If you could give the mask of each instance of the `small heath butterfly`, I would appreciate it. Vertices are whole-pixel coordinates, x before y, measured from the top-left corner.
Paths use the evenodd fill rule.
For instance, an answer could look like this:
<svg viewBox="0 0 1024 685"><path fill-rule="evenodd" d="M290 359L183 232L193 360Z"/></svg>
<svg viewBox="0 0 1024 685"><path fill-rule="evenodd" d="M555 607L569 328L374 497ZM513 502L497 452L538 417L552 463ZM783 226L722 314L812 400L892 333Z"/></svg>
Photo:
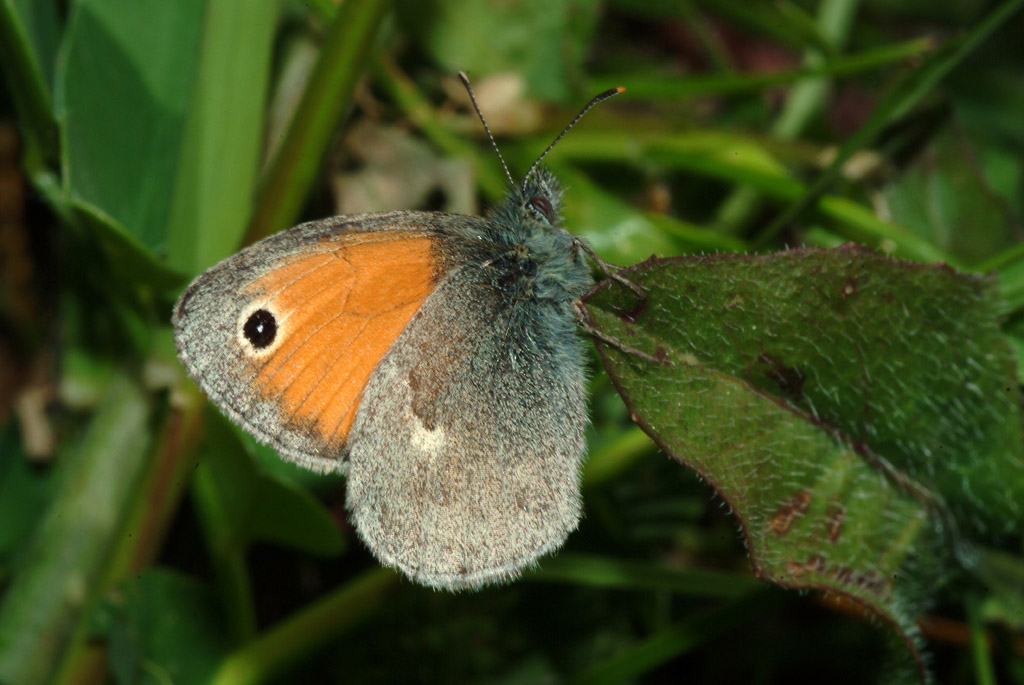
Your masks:
<svg viewBox="0 0 1024 685"><path fill-rule="evenodd" d="M454 590L510 579L542 555L559 548L580 519L580 469L585 450L585 357L577 329L577 300L594 284L583 254L590 251L564 229L559 218L559 185L539 162L593 105L623 91L619 88L597 95L549 146L518 185L501 159L512 188L486 218L434 212L398 211L342 216L306 223L253 244L201 274L182 294L172 315L178 353L193 380L226 415L285 458L311 470L347 472L347 505L359 536L378 559L423 585ZM460 73L479 115L468 80Z"/></svg>

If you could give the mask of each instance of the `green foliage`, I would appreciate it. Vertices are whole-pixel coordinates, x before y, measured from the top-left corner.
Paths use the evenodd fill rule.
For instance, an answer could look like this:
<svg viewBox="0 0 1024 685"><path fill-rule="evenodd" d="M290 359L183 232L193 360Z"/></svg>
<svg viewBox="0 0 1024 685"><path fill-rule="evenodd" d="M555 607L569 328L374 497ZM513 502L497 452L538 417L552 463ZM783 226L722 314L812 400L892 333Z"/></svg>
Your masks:
<svg viewBox="0 0 1024 685"><path fill-rule="evenodd" d="M112 380L85 433L66 443L62 477L51 504L27 546L20 570L10 582L0 613L0 679L9 682L46 682L53 676L71 632L81 619L104 572L107 555L119 538L131 490L137 485L145 467L150 440L147 399L133 382L121 376Z"/></svg>
<svg viewBox="0 0 1024 685"><path fill-rule="evenodd" d="M14 683L406 680L540 682L914 681L933 673L944 682L1024 682L1021 609L1024 604L1024 454L1019 383L1024 374L1024 133L1024 73L1017 34L1024 0L941 3L903 0L592 2L319 0L240 3L233 0L0 0L0 133L17 128L18 157L0 134L0 681ZM187 279L245 243L306 218L368 210L354 190L415 182L427 208L478 195L491 203L504 192L505 179L453 73L468 71L514 175L522 173L587 96L620 84L628 93L590 114L547 159L566 187L565 222L609 262L629 264L663 254L626 272L648 295L642 307L620 286L604 284L587 303L593 324L613 338L671 361L660 365L604 345L592 383L590 457L583 476L587 517L564 549L510 586L455 596L420 589L375 566L345 523L343 479L298 472L208 408L177 364L169 334L169 307ZM850 602L880 621L833 610Z"/></svg>
<svg viewBox="0 0 1024 685"><path fill-rule="evenodd" d="M1024 526L1020 503L1024 501L1024 425L1011 357L996 323L993 281L937 267L898 262L858 247L823 251L789 251L761 257L727 255L650 261L622 273L648 293L640 305L631 291L608 285L587 301L596 326L609 336L667 361L659 365L604 344L605 365L636 420L667 453L699 472L723 497L740 520L757 575L787 587L826 588L851 597L888 618L911 641L919 606L912 600L964 551L966 532L976 537L1019 536Z"/></svg>
<svg viewBox="0 0 1024 685"><path fill-rule="evenodd" d="M165 682L184 683L207 682L228 651L226 633L216 595L204 583L158 567L122 584L117 590L106 595L91 617L93 635L105 639L109 647L109 669L116 683L146 682Z"/></svg>
<svg viewBox="0 0 1024 685"><path fill-rule="evenodd" d="M63 182L67 195L110 216L149 251L162 253L166 247L172 187L198 55L198 35L189 29L200 22L205 4L200 0L177 3L144 2L125 4L103 0L75 2L68 22L57 79L55 110L62 129Z"/></svg>
<svg viewBox="0 0 1024 685"><path fill-rule="evenodd" d="M397 17L410 36L437 65L451 73L464 69L467 64L485 73L515 72L521 75L530 94L546 100L564 101L573 90L572 82L579 79L583 60L591 43L600 5L586 0L576 0L554 3L543 0L520 0L497 4L481 0L441 0L434 2L418 2L412 0L397 3Z"/></svg>

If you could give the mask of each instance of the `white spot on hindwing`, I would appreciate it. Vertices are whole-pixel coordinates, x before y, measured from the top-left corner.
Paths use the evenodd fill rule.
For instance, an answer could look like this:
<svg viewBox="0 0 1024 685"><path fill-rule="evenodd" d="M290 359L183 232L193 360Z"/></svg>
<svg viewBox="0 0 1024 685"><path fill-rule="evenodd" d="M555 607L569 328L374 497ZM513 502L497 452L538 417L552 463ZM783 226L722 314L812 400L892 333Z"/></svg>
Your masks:
<svg viewBox="0 0 1024 685"><path fill-rule="evenodd" d="M438 420L431 420L424 415L425 407L417 405L417 397L430 393L430 387L414 369L404 376L401 382L405 391L405 407L404 411L410 432L409 441L411 446L421 453L434 457L439 456L448 442L448 436Z"/></svg>
<svg viewBox="0 0 1024 685"><path fill-rule="evenodd" d="M439 455L447 443L447 437L443 428L439 425L432 429L425 426L419 417L410 412L411 437L411 444L417 449L432 456Z"/></svg>

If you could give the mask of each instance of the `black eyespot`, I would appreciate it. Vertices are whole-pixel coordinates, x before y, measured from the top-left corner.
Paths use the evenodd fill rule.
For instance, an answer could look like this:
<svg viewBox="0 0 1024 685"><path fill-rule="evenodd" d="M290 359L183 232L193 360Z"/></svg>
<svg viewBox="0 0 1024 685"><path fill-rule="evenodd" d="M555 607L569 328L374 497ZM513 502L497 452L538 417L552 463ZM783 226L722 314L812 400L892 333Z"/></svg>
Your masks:
<svg viewBox="0 0 1024 685"><path fill-rule="evenodd" d="M546 218L550 220L553 214L553 208L550 201L546 197L539 195L531 196L528 202L530 206L538 211Z"/></svg>
<svg viewBox="0 0 1024 685"><path fill-rule="evenodd" d="M272 344L276 336L277 326L274 316L268 311L264 309L258 309L250 315L243 327L244 337L257 349L263 349Z"/></svg>

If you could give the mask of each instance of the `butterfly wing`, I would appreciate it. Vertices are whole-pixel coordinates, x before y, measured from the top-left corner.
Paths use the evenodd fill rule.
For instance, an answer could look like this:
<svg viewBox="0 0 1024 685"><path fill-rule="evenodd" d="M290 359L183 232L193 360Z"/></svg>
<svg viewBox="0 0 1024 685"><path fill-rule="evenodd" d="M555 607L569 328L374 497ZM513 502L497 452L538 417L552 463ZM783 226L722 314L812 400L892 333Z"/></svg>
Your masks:
<svg viewBox="0 0 1024 685"><path fill-rule="evenodd" d="M445 269L436 229L437 213L392 212L327 219L302 225L252 245L200 275L178 300L173 318L179 355L193 379L217 406L250 433L288 459L320 472L341 467L349 434L363 390L376 365L433 290Z"/></svg>
<svg viewBox="0 0 1024 685"><path fill-rule="evenodd" d="M552 313L515 305L497 287L469 274L489 262L487 247L466 248L488 232L485 220L432 213L397 212L337 218L306 224L253 245L199 276L177 302L173 319L179 356L202 390L234 421L285 457L313 470L328 471L349 463L348 504L360 536L377 557L422 583L457 590L511 577L542 554L559 547L579 521L579 467L583 455L585 415L583 361L571 314L550 326ZM530 316L546 316L547 326L530 326Z"/></svg>
<svg viewBox="0 0 1024 685"><path fill-rule="evenodd" d="M584 450L585 405L583 356L572 315L524 307L456 269L438 286L377 368L366 387L352 430L347 500L360 536L382 563L397 567L419 583L450 589L469 588L511 577L544 553L557 549L577 524L580 515L579 472ZM534 316L556 317L554 324L532 326Z"/></svg>

